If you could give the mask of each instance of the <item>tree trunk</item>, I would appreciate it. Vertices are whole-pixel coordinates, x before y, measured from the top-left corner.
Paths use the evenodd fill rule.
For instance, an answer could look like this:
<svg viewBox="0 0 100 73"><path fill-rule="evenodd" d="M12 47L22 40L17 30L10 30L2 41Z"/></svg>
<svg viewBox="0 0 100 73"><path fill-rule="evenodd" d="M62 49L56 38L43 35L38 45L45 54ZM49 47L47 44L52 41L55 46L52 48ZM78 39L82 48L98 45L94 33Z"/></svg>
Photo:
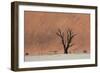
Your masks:
<svg viewBox="0 0 100 73"><path fill-rule="evenodd" d="M68 50L64 50L64 54L68 54Z"/></svg>

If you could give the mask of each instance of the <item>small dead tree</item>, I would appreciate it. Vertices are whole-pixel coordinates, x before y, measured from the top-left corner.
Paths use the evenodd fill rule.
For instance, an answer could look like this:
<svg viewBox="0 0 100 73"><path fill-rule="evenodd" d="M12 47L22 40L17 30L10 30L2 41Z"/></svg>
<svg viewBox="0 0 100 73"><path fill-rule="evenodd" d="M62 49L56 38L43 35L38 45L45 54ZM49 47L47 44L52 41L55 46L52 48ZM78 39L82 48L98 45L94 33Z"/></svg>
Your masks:
<svg viewBox="0 0 100 73"><path fill-rule="evenodd" d="M68 54L68 49L74 45L72 42L73 38L77 35L75 34L74 33L71 29L67 29L66 33L66 37L64 33L65 32L62 32L59 28L57 34L56 32L57 36L61 37L60 38L64 49L64 53L67 54Z"/></svg>

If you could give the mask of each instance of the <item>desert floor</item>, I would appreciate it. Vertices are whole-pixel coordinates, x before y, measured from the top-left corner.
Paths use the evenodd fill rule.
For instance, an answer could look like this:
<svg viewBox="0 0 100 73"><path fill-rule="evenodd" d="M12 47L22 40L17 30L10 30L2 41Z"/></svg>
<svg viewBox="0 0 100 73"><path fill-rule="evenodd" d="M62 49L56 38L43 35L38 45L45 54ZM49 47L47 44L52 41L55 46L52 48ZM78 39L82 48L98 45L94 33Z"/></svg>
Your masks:
<svg viewBox="0 0 100 73"><path fill-rule="evenodd" d="M25 56L25 61L46 61L59 60L71 60L75 59L73 60L78 59L89 59L90 58L90 54L58 54L54 55L49 55L35 56Z"/></svg>

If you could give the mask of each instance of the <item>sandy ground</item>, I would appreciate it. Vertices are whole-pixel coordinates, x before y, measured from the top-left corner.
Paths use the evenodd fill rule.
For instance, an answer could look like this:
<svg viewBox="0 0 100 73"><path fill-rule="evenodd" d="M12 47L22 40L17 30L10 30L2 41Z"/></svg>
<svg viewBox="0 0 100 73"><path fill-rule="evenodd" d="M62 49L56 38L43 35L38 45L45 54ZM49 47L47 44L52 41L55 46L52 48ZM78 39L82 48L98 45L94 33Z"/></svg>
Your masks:
<svg viewBox="0 0 100 73"><path fill-rule="evenodd" d="M25 56L25 61L45 61L50 60L48 61L53 60L66 60L79 59L86 59L90 58L90 54L59 54L55 55L50 55L36 56Z"/></svg>

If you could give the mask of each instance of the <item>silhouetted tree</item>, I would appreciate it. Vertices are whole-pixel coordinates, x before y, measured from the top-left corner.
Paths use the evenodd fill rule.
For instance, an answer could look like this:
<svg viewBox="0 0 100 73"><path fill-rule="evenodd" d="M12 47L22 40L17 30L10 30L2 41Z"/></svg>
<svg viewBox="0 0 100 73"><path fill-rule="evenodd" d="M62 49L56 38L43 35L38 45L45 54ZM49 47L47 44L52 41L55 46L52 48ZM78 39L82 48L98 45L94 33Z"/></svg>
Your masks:
<svg viewBox="0 0 100 73"><path fill-rule="evenodd" d="M84 49L83 53L87 53L86 49L85 51Z"/></svg>
<svg viewBox="0 0 100 73"><path fill-rule="evenodd" d="M25 53L25 55L29 55L29 53Z"/></svg>
<svg viewBox="0 0 100 73"><path fill-rule="evenodd" d="M74 33L71 29L67 29L66 33L66 37L64 33L65 32L62 32L59 28L57 34L56 32L57 36L61 37L60 38L64 49L64 53L67 54L68 54L68 49L74 45L72 42L73 38L77 35L75 34Z"/></svg>

